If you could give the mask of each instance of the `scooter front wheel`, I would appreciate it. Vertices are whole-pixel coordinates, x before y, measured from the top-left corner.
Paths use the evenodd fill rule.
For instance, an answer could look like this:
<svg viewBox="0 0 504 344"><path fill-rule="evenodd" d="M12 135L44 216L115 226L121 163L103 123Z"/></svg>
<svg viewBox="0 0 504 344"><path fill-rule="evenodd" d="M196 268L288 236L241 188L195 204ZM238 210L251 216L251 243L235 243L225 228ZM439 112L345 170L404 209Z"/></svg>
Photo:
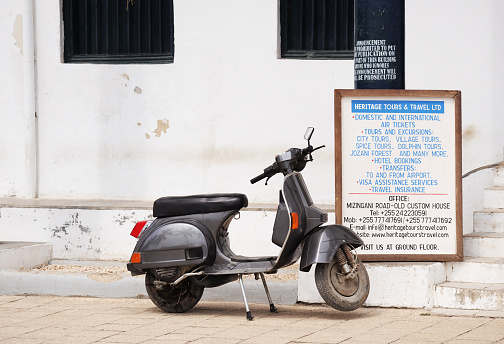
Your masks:
<svg viewBox="0 0 504 344"><path fill-rule="evenodd" d="M191 309L197 304L203 295L204 287L195 285L186 280L186 281L181 282L175 286L171 286L170 284L162 285L162 283L155 283L156 278L152 273L147 273L145 279L146 290L152 302L158 307L164 311L170 313L182 313Z"/></svg>
<svg viewBox="0 0 504 344"><path fill-rule="evenodd" d="M362 306L366 299L369 293L369 276L362 262L357 258L354 261L354 265L350 273L344 271L341 262L337 260L338 253L331 263L323 264L317 264L315 272L315 280L319 293L328 305L340 311L352 311Z"/></svg>

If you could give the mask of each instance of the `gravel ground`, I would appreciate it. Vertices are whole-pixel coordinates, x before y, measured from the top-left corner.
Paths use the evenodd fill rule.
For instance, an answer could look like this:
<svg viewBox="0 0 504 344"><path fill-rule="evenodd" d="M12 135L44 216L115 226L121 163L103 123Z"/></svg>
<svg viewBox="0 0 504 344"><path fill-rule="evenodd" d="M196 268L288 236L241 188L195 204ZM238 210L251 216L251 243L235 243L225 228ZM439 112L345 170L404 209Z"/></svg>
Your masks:
<svg viewBox="0 0 504 344"><path fill-rule="evenodd" d="M128 272L125 265L124 267L118 266L88 266L70 265L66 265L52 264L50 265L46 265L39 268L36 268L29 270L34 272L43 271L50 271L72 273L105 273L120 274Z"/></svg>
<svg viewBox="0 0 504 344"><path fill-rule="evenodd" d="M91 265L87 266L75 265L50 264L37 268L30 269L29 271L36 272L47 271L69 273L77 273L94 274L99 273L104 274L121 274L128 273L126 266L97 266ZM299 264L296 264L280 270L280 273L276 274L265 274L266 279L271 280L280 280L284 281L297 280L298 276ZM244 278L253 278L255 275L245 275Z"/></svg>

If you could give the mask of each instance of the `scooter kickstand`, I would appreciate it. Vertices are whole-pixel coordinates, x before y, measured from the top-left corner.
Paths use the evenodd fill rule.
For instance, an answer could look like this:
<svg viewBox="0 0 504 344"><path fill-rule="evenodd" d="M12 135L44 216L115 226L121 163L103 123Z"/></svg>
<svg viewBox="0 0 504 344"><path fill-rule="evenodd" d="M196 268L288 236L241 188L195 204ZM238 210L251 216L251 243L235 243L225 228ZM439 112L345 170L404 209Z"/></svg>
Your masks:
<svg viewBox="0 0 504 344"><path fill-rule="evenodd" d="M246 297L244 287L242 278L242 274L239 274L238 277L239 277L239 281L242 293L243 296L246 309L246 314L247 320L251 321L254 318L250 311Z"/></svg>
<svg viewBox="0 0 504 344"><path fill-rule="evenodd" d="M260 273L260 277L261 277L264 288L269 302L270 308L270 312L277 312L278 310L275 306L272 300L270 295L269 290L266 283L265 277L263 273Z"/></svg>

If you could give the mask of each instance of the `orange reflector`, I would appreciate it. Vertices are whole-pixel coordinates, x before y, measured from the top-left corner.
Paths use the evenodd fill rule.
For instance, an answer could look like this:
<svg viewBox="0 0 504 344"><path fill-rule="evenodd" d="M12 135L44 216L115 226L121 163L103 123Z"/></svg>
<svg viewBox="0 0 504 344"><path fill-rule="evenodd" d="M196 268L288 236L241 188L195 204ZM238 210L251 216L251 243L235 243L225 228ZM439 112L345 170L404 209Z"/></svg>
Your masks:
<svg viewBox="0 0 504 344"><path fill-rule="evenodd" d="M298 213L291 213L291 229L297 229L299 226L299 220Z"/></svg>
<svg viewBox="0 0 504 344"><path fill-rule="evenodd" d="M133 263L141 263L141 254L137 252L132 254L130 262Z"/></svg>

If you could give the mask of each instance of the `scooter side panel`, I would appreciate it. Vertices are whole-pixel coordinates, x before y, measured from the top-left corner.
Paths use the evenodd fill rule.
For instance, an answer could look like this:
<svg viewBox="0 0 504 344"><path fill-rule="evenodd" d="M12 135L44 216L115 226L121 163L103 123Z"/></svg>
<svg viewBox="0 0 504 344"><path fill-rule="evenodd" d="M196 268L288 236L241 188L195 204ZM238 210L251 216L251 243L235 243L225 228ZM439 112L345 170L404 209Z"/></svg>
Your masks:
<svg viewBox="0 0 504 344"><path fill-rule="evenodd" d="M343 244L350 244L355 248L356 248L364 244L361 238L350 229L341 225L330 225L320 227L312 231L305 241L300 263L300 270L306 272L310 270L312 264L319 263L330 263L334 257L338 248Z"/></svg>
<svg viewBox="0 0 504 344"><path fill-rule="evenodd" d="M164 223L150 231L148 236L143 240L139 242L134 252L141 252L142 263L132 264L135 268L140 269L158 267L169 267L186 265L188 264L195 265L204 263L208 259L212 260L215 259L215 250L208 249L214 247L211 234L203 225L194 221L178 221Z"/></svg>

